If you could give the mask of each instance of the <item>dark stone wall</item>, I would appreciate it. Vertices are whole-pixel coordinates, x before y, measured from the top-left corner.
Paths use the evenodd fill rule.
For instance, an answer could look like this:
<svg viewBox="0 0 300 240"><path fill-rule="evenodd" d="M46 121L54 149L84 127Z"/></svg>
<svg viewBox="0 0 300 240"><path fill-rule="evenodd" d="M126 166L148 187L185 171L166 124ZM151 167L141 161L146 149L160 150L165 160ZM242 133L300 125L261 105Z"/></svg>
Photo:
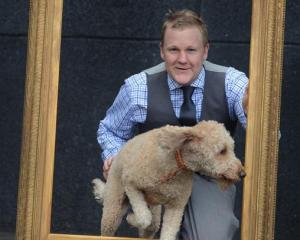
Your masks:
<svg viewBox="0 0 300 240"><path fill-rule="evenodd" d="M176 9L189 8L201 14L208 25L210 43L209 60L220 64L233 66L248 74L251 13L251 1L220 0L216 2L207 0L162 1L154 0L103 0L99 1L65 0L64 4L58 112L52 221L51 231L59 233L90 234L99 234L101 209L93 199L90 182L94 177L101 177L102 162L100 158L100 151L96 139L96 133L100 119L105 116L105 112L112 102L124 80L131 75L160 62L159 47L160 28L164 14L169 8ZM0 75L1 123L0 127L3 149L0 153L0 231L15 231L15 220L23 102L28 16L28 2L2 0L0 4L0 54L1 62ZM296 155L299 151L296 139L299 134L297 110L299 110L297 90L300 86L296 81L300 73L295 64L299 62L300 46L300 33L297 23L300 1L287 2L287 18L283 84L281 126L282 138L280 144L277 217L276 224L276 239L298 239L299 231L295 226L299 219L299 189L295 183L299 183L299 175L296 171L298 165ZM245 132L239 127L236 139L238 155L243 158ZM118 234L124 236L136 236L136 232L124 224ZM236 211L238 216L241 208L241 184L239 184Z"/></svg>
<svg viewBox="0 0 300 240"><path fill-rule="evenodd" d="M300 166L299 156L300 152L300 93L300 73L299 69L300 59L300 31L299 24L300 18L299 14L300 10L300 0L295 1L287 1L286 10L285 46L284 51L283 73L280 124L280 129L282 135L279 146L279 152L277 196L276 227L276 239L300 239L300 230L299 226L300 218L300 176L299 172Z"/></svg>
<svg viewBox="0 0 300 240"><path fill-rule="evenodd" d="M0 157L0 231L13 232L15 227L17 200L17 192L19 169L19 163L22 125L23 101L25 78L26 55L27 41L28 13L28 6L27 1L11 0L0 1L0 137L1 146Z"/></svg>

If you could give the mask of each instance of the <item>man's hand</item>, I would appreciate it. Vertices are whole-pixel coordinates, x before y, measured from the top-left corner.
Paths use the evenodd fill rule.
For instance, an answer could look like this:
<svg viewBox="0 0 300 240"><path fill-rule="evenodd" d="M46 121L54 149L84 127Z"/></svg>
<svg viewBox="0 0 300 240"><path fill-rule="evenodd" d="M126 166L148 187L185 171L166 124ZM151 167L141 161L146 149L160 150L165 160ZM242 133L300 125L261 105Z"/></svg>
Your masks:
<svg viewBox="0 0 300 240"><path fill-rule="evenodd" d="M106 181L108 176L108 175L113 159L113 157L111 157L109 158L104 161L103 168L103 176L105 179Z"/></svg>
<svg viewBox="0 0 300 240"><path fill-rule="evenodd" d="M248 97L249 99L248 94L249 85L246 86L248 87L246 87L242 102L243 108L246 115L247 115L248 109Z"/></svg>

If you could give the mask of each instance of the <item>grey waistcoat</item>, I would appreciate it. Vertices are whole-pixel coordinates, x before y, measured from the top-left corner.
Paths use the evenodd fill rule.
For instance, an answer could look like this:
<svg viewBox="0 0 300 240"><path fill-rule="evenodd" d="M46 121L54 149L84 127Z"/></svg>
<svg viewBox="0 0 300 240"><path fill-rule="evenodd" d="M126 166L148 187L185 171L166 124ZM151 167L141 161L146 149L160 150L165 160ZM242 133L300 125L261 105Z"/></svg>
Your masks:
<svg viewBox="0 0 300 240"><path fill-rule="evenodd" d="M147 75L148 100L147 114L146 121L142 124L139 125L139 134L155 128L161 127L167 124L174 125L180 125L173 109L172 103L170 98L169 89L167 81L167 73L164 68L164 64L160 64L154 68L145 71ZM205 72L205 78L204 93L200 120L214 120L224 124L228 131L233 135L237 121L230 120L227 100L225 92L225 73L228 68L211 63L206 61L204 64Z"/></svg>

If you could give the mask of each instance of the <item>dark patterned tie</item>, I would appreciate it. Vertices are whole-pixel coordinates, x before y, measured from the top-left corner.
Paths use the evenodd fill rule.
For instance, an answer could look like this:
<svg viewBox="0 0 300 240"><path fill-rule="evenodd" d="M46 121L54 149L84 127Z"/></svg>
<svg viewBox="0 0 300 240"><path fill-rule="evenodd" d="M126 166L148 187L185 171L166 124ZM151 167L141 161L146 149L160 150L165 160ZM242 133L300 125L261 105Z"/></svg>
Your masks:
<svg viewBox="0 0 300 240"><path fill-rule="evenodd" d="M183 90L183 99L184 97L183 103L181 107L180 114L179 122L184 126L192 126L196 124L196 107L194 103L191 98L194 90L194 87L190 86L185 86L180 88Z"/></svg>

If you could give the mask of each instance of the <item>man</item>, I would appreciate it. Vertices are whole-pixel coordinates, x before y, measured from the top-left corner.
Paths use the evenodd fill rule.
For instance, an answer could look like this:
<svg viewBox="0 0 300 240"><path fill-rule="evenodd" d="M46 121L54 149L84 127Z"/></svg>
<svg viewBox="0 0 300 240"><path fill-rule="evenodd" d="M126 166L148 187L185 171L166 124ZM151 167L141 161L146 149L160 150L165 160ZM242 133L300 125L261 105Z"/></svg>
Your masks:
<svg viewBox="0 0 300 240"><path fill-rule="evenodd" d="M246 119L243 103L247 103L247 88L248 80L244 73L240 72L233 68L216 65L206 61L208 54L209 47L207 29L205 24L197 14L188 10L168 13L162 27L160 48L161 58L165 61L159 65L132 76L126 80L114 102L107 112L106 116L100 123L98 131L98 141L103 151L102 156L104 160L103 173L106 179L113 159L124 143L135 135L167 124L191 126L202 120L214 120L224 123L227 129L233 134L237 120L245 127ZM192 195L187 205L178 239L225 240L232 238L239 224L233 213L235 190L234 186L225 192L221 191L214 181L196 173L194 178Z"/></svg>

